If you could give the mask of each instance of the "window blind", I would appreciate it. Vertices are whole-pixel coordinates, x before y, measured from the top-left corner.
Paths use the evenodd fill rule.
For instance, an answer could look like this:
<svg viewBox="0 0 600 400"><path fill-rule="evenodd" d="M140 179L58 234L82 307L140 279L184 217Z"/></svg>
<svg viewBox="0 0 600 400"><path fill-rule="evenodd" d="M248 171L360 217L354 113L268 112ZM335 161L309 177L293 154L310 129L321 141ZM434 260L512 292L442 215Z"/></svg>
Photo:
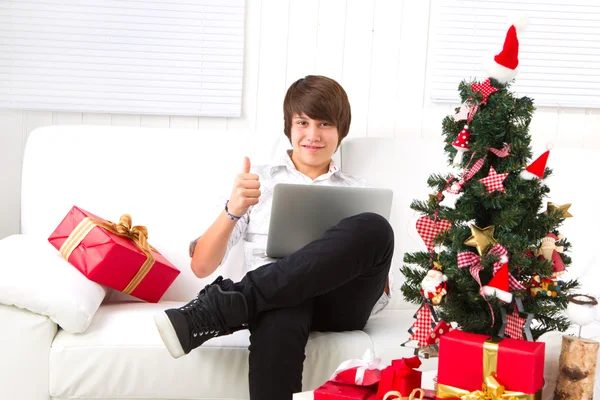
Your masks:
<svg viewBox="0 0 600 400"><path fill-rule="evenodd" d="M517 35L520 43L518 74L511 88L518 94L533 98L537 106L598 108L600 104L600 3L596 0L511 0L433 0L432 9L433 59L430 78L431 97L434 102L459 102L457 86L462 79L484 79L488 76L483 69L483 57L492 57L501 51L508 27L512 24L511 18L523 12L529 19L529 26Z"/></svg>
<svg viewBox="0 0 600 400"><path fill-rule="evenodd" d="M62 111L237 117L241 114L244 41L245 0L2 0L0 4L0 108L38 109Z"/></svg>

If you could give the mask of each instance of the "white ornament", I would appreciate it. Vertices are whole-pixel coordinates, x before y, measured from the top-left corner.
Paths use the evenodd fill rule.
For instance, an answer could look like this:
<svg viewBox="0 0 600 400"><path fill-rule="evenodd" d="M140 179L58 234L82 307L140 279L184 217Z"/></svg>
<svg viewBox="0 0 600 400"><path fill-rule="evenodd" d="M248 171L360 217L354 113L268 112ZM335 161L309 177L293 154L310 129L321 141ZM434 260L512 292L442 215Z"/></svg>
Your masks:
<svg viewBox="0 0 600 400"><path fill-rule="evenodd" d="M449 193L445 191L444 193L443 191L444 198L439 204L446 207L454 209L457 201L463 194L464 193L455 194Z"/></svg>
<svg viewBox="0 0 600 400"><path fill-rule="evenodd" d="M580 326L579 337L581 333L581 327L590 324L596 318L597 310L597 300L592 296L580 294L575 294L567 296L567 315L571 322Z"/></svg>

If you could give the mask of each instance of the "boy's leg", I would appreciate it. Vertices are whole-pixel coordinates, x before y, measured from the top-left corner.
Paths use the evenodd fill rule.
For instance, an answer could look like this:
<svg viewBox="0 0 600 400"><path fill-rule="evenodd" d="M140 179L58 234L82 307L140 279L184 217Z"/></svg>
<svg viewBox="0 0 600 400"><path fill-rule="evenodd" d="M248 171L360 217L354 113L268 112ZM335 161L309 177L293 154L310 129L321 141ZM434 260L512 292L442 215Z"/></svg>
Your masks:
<svg viewBox="0 0 600 400"><path fill-rule="evenodd" d="M250 400L292 400L292 394L302 390L302 378L303 364L305 357L305 348L310 331L312 312L312 299L296 307L276 309L262 313L249 324L250 333L249 380Z"/></svg>
<svg viewBox="0 0 600 400"><path fill-rule="evenodd" d="M315 240L293 254L274 263L265 265L247 273L240 283L232 284L230 280L217 281L201 292L198 297L183 308L167 310L155 317L157 326L168 349L174 357L186 354L212 337L224 335L243 327L263 312L280 308L295 307L311 299L336 289L357 278L368 281L374 277L380 277L389 271L394 248L394 237L392 228L384 217L371 213L363 213L343 220L326 231L322 238Z"/></svg>
<svg viewBox="0 0 600 400"><path fill-rule="evenodd" d="M389 267L356 278L342 286L313 299L313 316L311 330L316 331L339 331L362 330L366 324L376 303L383 295L389 271Z"/></svg>
<svg viewBox="0 0 600 400"><path fill-rule="evenodd" d="M250 318L264 311L278 308L295 306L315 297L323 295L356 280L354 285L362 287L384 284L390 267L394 248L394 239L393 230L386 219L374 213L363 213L343 220L335 226L327 230L322 238L314 241L293 254L274 263L265 265L247 273L242 280L234 285L237 290L243 293L247 301Z"/></svg>

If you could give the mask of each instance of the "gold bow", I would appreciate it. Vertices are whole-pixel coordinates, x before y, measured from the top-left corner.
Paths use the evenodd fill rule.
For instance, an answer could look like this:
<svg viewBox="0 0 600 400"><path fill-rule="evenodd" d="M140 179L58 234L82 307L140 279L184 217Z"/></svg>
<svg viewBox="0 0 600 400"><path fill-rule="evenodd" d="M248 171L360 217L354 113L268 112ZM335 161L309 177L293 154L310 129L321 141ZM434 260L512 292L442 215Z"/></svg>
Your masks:
<svg viewBox="0 0 600 400"><path fill-rule="evenodd" d="M132 220L131 216L127 214L123 214L117 224L109 221L98 221L88 217L84 218L75 228L60 248L60 253L67 261L74 250L78 247L92 229L98 226L116 235L128 238L133 241L140 250L146 255L146 259L136 274L122 292L126 294L131 294L145 277L155 263L154 259L151 252L156 251L148 242L148 229L144 226L132 226Z"/></svg>
<svg viewBox="0 0 600 400"><path fill-rule="evenodd" d="M437 383L436 388L436 398L459 398L462 400L541 400L542 396L542 388L533 394L520 392L506 391L503 385L498 382L496 378L497 363L499 343L495 340L489 339L483 343L483 376L485 377L482 384L482 390L470 391L448 385Z"/></svg>
<svg viewBox="0 0 600 400"><path fill-rule="evenodd" d="M504 386L500 384L494 376L488 376L484 381L481 391L475 391L468 394L460 397L463 400L497 400L501 399L512 400L518 400L521 398L517 396L523 395L523 393L509 392L511 391L505 392Z"/></svg>
<svg viewBox="0 0 600 400"><path fill-rule="evenodd" d="M534 400L541 399L541 391L539 391L535 394L527 394L522 392L506 391L503 385L500 384L494 376L489 376L484 379L481 390L470 392L469 391L447 385L438 384L436 388L436 396L439 398L459 398L462 400Z"/></svg>

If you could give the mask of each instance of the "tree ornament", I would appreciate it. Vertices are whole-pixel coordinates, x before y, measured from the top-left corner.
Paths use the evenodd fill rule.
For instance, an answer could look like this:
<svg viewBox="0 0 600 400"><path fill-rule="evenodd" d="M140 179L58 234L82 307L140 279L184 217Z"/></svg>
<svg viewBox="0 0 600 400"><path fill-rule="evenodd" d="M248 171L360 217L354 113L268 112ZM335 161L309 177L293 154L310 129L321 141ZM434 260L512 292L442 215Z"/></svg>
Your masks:
<svg viewBox="0 0 600 400"><path fill-rule="evenodd" d="M564 250L564 246L557 246L556 242L564 238L562 235L556 235L552 233L548 233L545 237L541 239L541 245L536 251L535 255L539 257L543 257L544 259L552 262L553 276L559 276L565 273L566 268L562 259L559 253L562 253Z"/></svg>
<svg viewBox="0 0 600 400"><path fill-rule="evenodd" d="M453 209L455 208L456 204L457 201L462 197L463 193L454 194L444 190L443 195L443 199L439 204L446 207Z"/></svg>
<svg viewBox="0 0 600 400"><path fill-rule="evenodd" d="M507 83L516 77L517 73L519 44L517 36L517 33L523 31L527 25L527 18L523 17L517 21L508 29L502 51L493 57L485 60L484 65L484 69L490 76L503 83Z"/></svg>
<svg viewBox="0 0 600 400"><path fill-rule="evenodd" d="M429 194L429 201L432 201L436 203L439 201L440 193L436 194Z"/></svg>
<svg viewBox="0 0 600 400"><path fill-rule="evenodd" d="M458 135L452 144L452 145L457 151L457 152L453 161L453 165L460 166L462 162L462 157L465 152L470 150L470 144L469 146L470 136L469 125L464 125L464 127Z"/></svg>
<svg viewBox="0 0 600 400"><path fill-rule="evenodd" d="M460 108L460 109L453 117L454 121L458 122L459 121L463 120L467 120L469 116L471 107L466 103L463 103Z"/></svg>
<svg viewBox="0 0 600 400"><path fill-rule="evenodd" d="M520 174L521 179L531 180L536 178L542 180L544 177L544 173L549 154L549 149L541 155L531 164L524 169Z"/></svg>
<svg viewBox="0 0 600 400"><path fill-rule="evenodd" d="M505 263L495 274L488 284L483 286L483 292L486 297L490 297L495 296L500 300L505 303L511 303L513 298L513 294L509 292L509 273L508 264Z"/></svg>
<svg viewBox="0 0 600 400"><path fill-rule="evenodd" d="M437 262L434 262L434 268L430 270L422 281L420 291L424 298L429 301L434 305L439 305L444 297L447 293L447 283L448 277L442 272L441 267Z"/></svg>
<svg viewBox="0 0 600 400"><path fill-rule="evenodd" d="M422 238L430 252L433 251L434 247L435 247L433 242L436 237L442 232L450 229L452 225L449 221L445 220L439 220L433 221L430 217L426 216L422 216L417 220L416 227L417 231Z"/></svg>
<svg viewBox="0 0 600 400"><path fill-rule="evenodd" d="M513 311L511 314L507 314L506 306L501 308L501 312L503 324L501 328L498 337L504 338L507 334L511 339L533 341L533 338L530 327L530 326L534 316L534 313L525 313L521 298L515 297Z"/></svg>
<svg viewBox="0 0 600 400"><path fill-rule="evenodd" d="M498 242L493 237L495 226L489 226L482 229L472 223L470 227L472 235L464 243L465 245L477 248L477 250L480 256L484 256L486 251L492 246Z"/></svg>
<svg viewBox="0 0 600 400"><path fill-rule="evenodd" d="M509 262L508 251L504 246L499 243L497 243L488 251L487 256L493 255L499 258L494 264L493 270L494 274L503 266ZM508 274L509 290L526 290L526 288L521 284L518 281L511 273Z"/></svg>
<svg viewBox="0 0 600 400"><path fill-rule="evenodd" d="M408 330L410 336L407 341L401 344L402 347L413 347L412 345L408 346L409 342L416 341L417 345L413 354L428 358L424 355L420 354L420 350L425 347L429 346L428 340L434 328L439 320L432 305L426 302L423 302L418 310L413 316L416 320Z"/></svg>
<svg viewBox="0 0 600 400"><path fill-rule="evenodd" d="M562 289L563 282L552 279L548 277L541 278L539 274L534 274L529 282L529 292L532 297L547 297L554 298L558 296Z"/></svg>
<svg viewBox="0 0 600 400"><path fill-rule="evenodd" d="M594 321L597 313L596 308L598 303L595 297L583 294L575 294L567 296L567 316L574 324L579 325L579 337L581 337L581 327L589 324Z"/></svg>
<svg viewBox="0 0 600 400"><path fill-rule="evenodd" d="M487 105L487 100L490 95L498 91L499 89L490 85L491 80L488 77L484 82L480 84L476 83L471 84L471 87L473 91L477 92L481 92L483 97L482 103Z"/></svg>
<svg viewBox="0 0 600 400"><path fill-rule="evenodd" d="M568 211L570 207L572 204L570 203L562 205L558 205L551 202L547 202L547 209L545 213L543 214L547 215L549 211L553 210L554 211L560 211L562 219L563 218L570 218L574 216Z"/></svg>
<svg viewBox="0 0 600 400"><path fill-rule="evenodd" d="M431 333L429 338L427 341L428 344L433 345L438 345L440 340L440 337L454 329L451 325L446 322L442 320L438 322L438 323Z"/></svg>
<svg viewBox="0 0 600 400"><path fill-rule="evenodd" d="M485 185L487 193L491 193L495 191L505 192L505 189L503 185L503 182L509 174L508 173L498 174L496 173L495 169L491 166L487 177L480 179L480 181Z"/></svg>

